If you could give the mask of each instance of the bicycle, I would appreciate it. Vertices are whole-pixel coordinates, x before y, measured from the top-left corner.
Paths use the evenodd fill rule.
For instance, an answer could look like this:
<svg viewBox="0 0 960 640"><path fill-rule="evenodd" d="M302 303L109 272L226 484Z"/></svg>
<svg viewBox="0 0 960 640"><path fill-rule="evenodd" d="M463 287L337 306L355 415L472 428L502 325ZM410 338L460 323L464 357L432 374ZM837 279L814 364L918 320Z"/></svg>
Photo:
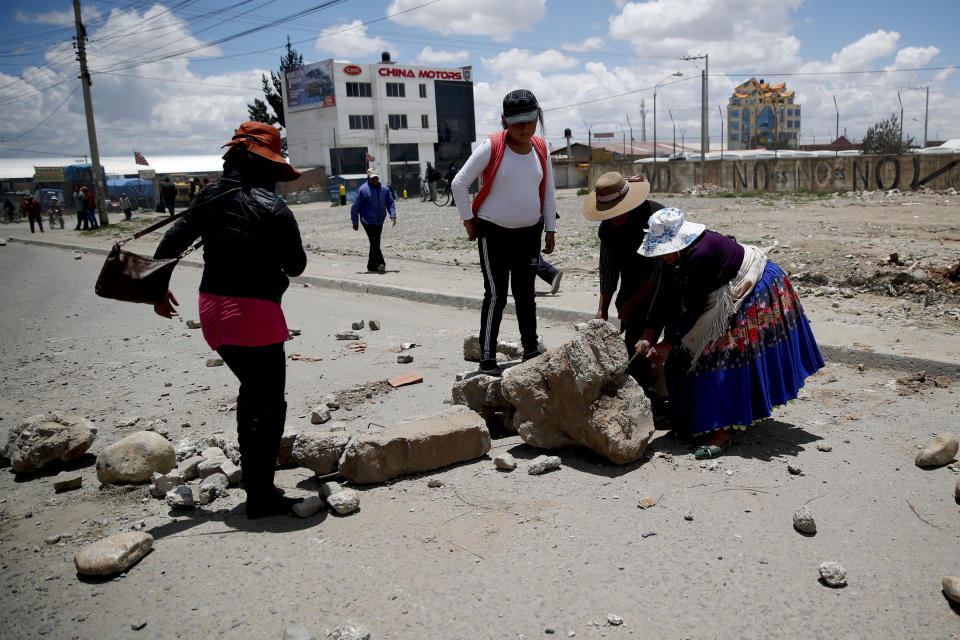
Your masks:
<svg viewBox="0 0 960 640"><path fill-rule="evenodd" d="M56 229L58 224L60 229L65 229L64 220L61 206L51 206L49 213L49 229Z"/></svg>
<svg viewBox="0 0 960 640"><path fill-rule="evenodd" d="M452 195L449 183L442 181L437 182L436 196L434 202L434 204L440 207L446 206L450 202Z"/></svg>

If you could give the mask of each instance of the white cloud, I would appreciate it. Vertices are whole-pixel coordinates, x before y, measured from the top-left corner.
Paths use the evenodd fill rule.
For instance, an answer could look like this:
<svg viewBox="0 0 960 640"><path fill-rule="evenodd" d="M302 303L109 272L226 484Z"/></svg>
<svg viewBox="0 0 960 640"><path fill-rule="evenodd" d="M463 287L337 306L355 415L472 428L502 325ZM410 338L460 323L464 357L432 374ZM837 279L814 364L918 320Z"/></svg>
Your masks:
<svg viewBox="0 0 960 640"><path fill-rule="evenodd" d="M507 41L515 31L528 31L546 15L546 0L485 0L481 3L474 0L446 0L418 8L424 0L392 0L386 11L398 25L419 27L445 34L464 34L490 37L498 41Z"/></svg>
<svg viewBox="0 0 960 640"><path fill-rule="evenodd" d="M822 73L869 69L872 63L878 59L893 54L896 50L897 43L900 37L899 33L879 30L875 32L864 36L833 54L829 62L810 62L802 66L803 72L817 72Z"/></svg>
<svg viewBox="0 0 960 640"><path fill-rule="evenodd" d="M334 57L348 58L366 56L390 49L388 42L379 37L372 37L368 35L366 26L359 19L346 24L335 25L322 30L315 43L316 50L332 53ZM398 52L394 49L393 54Z"/></svg>
<svg viewBox="0 0 960 640"><path fill-rule="evenodd" d="M491 58L482 58L483 65L490 71L507 78L538 73L544 70L555 70L572 68L579 65L579 61L575 58L570 57L555 49L550 49L540 53L534 53L524 49L512 48Z"/></svg>
<svg viewBox="0 0 960 640"><path fill-rule="evenodd" d="M579 43L573 43L563 42L561 48L566 51L579 53L596 50L602 48L604 44L604 40L599 37L590 37Z"/></svg>
<svg viewBox="0 0 960 640"><path fill-rule="evenodd" d="M469 57L469 52L465 50L456 51L434 50L430 46L426 46L420 53L417 59L421 64L433 64L437 65L444 64L454 64L466 61Z"/></svg>
<svg viewBox="0 0 960 640"><path fill-rule="evenodd" d="M31 14L19 9L15 14L14 18L17 22L31 24L47 24L59 26L72 26L76 23L73 9L58 11L52 11L44 13L35 13ZM101 19L101 13L94 7L88 5L83 8L82 15L85 23Z"/></svg>
<svg viewBox="0 0 960 640"><path fill-rule="evenodd" d="M925 66L940 53L939 48L932 46L927 47L906 47L898 51L894 63L884 69L890 70L919 68Z"/></svg>

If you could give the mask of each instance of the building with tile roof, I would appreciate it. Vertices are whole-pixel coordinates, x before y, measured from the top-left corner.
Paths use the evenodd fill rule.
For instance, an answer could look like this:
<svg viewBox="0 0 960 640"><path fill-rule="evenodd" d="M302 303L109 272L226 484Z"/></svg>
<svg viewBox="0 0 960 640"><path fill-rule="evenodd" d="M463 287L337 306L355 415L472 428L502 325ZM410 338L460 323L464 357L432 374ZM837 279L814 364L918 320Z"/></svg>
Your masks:
<svg viewBox="0 0 960 640"><path fill-rule="evenodd" d="M762 79L752 78L737 87L728 101L727 118L727 141L729 149L734 150L774 146L775 142L779 148L797 148L801 126L801 105L795 102L795 92L786 90L785 83L773 85L767 83Z"/></svg>

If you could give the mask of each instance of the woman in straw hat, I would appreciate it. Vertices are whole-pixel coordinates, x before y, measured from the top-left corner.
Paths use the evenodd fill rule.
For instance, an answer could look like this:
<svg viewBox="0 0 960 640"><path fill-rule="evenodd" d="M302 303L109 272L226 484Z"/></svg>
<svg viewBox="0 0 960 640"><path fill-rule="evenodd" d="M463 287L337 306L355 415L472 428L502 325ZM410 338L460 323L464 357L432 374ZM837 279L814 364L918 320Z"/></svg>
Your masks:
<svg viewBox="0 0 960 640"><path fill-rule="evenodd" d="M301 174L282 157L279 130L262 122L245 122L225 146L230 147L224 157L223 178L217 183L199 191L194 207L239 187L237 191L176 221L158 245L155 258L177 257L200 236L204 244L204 268L199 290L199 306L202 331L210 347L215 349L240 382L236 412L243 484L247 495L246 516L251 519L288 513L297 501L282 496L274 486L274 470L286 419L284 342L290 337L280 303L291 277L302 273L307 262L296 220L282 198L274 194L276 182L294 180ZM155 306L156 313L165 317L176 317L176 299L170 291L166 303Z"/></svg>
<svg viewBox="0 0 960 640"><path fill-rule="evenodd" d="M646 319L645 305L649 304L656 261L637 254L651 214L663 208L661 204L647 199L651 185L641 176L626 178L618 172L608 172L597 178L594 190L586 198L583 209L584 215L588 220L600 221L598 232L600 243L599 265L600 295L599 305L595 318L608 320L611 300L615 306L624 338L628 357L632 358L628 371L642 387L651 402L657 422L664 420L667 394L663 379L663 367L643 358L633 358L636 344L642 336Z"/></svg>
<svg viewBox="0 0 960 640"><path fill-rule="evenodd" d="M538 122L542 125L542 113L534 93L520 88L509 93L503 99L502 130L481 143L457 174L452 185L454 198L469 239L477 239L484 284L480 326L481 361L479 371L491 375L501 375L496 360L497 339L503 310L506 305L508 278L511 283L525 361L539 355L534 286L542 240L545 254L553 252L556 217L556 206L552 170L545 141L535 135ZM468 195L469 187L477 177L482 177L482 188L471 204Z"/></svg>
<svg viewBox="0 0 960 640"><path fill-rule="evenodd" d="M730 445L729 428L743 428L771 415L771 409L796 397L806 378L820 369L824 363L798 297L785 273L757 247L741 244L729 237L707 230L704 225L687 221L681 210L667 207L652 215L639 254L663 259L649 315L652 324L637 344L637 352L657 363L667 363L671 421L677 435L709 438L696 451L696 458L715 457ZM662 328L663 339L653 345Z"/></svg>

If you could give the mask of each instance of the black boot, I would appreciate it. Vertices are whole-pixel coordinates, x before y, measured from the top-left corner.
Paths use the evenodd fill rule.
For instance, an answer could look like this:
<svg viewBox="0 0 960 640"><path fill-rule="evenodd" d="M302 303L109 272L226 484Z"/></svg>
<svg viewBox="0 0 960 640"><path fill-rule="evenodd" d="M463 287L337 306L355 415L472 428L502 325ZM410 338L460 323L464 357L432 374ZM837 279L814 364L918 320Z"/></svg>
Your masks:
<svg viewBox="0 0 960 640"><path fill-rule="evenodd" d="M282 402L271 408L257 407L251 403L238 401L237 412L239 445L241 456L241 467L243 482L247 496L246 513L248 520L290 513L292 506L302 500L283 497L277 490L274 484L274 473L285 421L286 403Z"/></svg>

